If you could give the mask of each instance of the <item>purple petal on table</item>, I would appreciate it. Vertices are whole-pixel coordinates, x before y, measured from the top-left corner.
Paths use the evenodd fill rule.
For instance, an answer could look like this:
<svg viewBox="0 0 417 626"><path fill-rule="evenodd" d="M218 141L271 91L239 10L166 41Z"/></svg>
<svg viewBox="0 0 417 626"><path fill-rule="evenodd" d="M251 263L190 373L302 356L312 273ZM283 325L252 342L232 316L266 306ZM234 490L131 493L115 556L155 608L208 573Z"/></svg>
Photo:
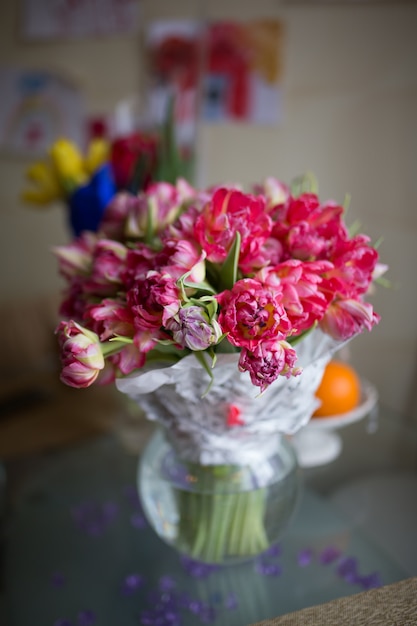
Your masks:
<svg viewBox="0 0 417 626"><path fill-rule="evenodd" d="M163 621L159 622L164 626L180 626L181 624L181 618L178 612L172 611L166 611L163 615Z"/></svg>
<svg viewBox="0 0 417 626"><path fill-rule="evenodd" d="M140 624L143 626L181 626L181 620L180 616L176 614L172 614L168 613L164 615L159 614L152 611L142 611L140 615Z"/></svg>
<svg viewBox="0 0 417 626"><path fill-rule="evenodd" d="M155 626L157 623L157 618L154 613L153 611L147 610L142 610L140 614L140 624L143 626Z"/></svg>
<svg viewBox="0 0 417 626"><path fill-rule="evenodd" d="M94 612L90 610L83 610L78 614L77 621L77 625L80 626L93 626L96 622L96 616Z"/></svg>
<svg viewBox="0 0 417 626"><path fill-rule="evenodd" d="M183 555L180 559L181 564L185 570L188 574L195 578L204 578L208 576L215 571L219 570L219 566L212 564L208 564L197 561Z"/></svg>
<svg viewBox="0 0 417 626"><path fill-rule="evenodd" d="M358 577L358 583L366 590L382 586L382 582L380 574L378 572L374 572L368 575Z"/></svg>
<svg viewBox="0 0 417 626"><path fill-rule="evenodd" d="M175 580L170 576L166 575L160 578L159 583L158 585L160 590L165 591L170 591L176 588L176 584Z"/></svg>
<svg viewBox="0 0 417 626"><path fill-rule="evenodd" d="M200 600L196 599L191 599L186 607L191 613L198 616L200 621L204 623L208 623L214 621L216 618L216 612L214 608L210 605Z"/></svg>
<svg viewBox="0 0 417 626"><path fill-rule="evenodd" d="M133 573L128 575L124 579L121 587L123 595L130 595L136 592L140 588L144 585L144 577L137 573Z"/></svg>
<svg viewBox="0 0 417 626"><path fill-rule="evenodd" d="M60 588L64 586L67 583L65 575L61 572L57 571L52 574L51 579L51 585L56 588Z"/></svg>
<svg viewBox="0 0 417 626"><path fill-rule="evenodd" d="M262 554L263 557L267 557L274 558L280 556L282 552L282 548L281 544L277 543L272 545Z"/></svg>
<svg viewBox="0 0 417 626"><path fill-rule="evenodd" d="M187 607L189 611L197 615L201 613L204 608L204 604L203 602L199 600L194 599L189 602L188 607Z"/></svg>
<svg viewBox="0 0 417 626"><path fill-rule="evenodd" d="M236 594L234 592L230 592L226 598L225 603L226 608L229 610L233 610L237 608L238 606L238 602Z"/></svg>
<svg viewBox="0 0 417 626"><path fill-rule="evenodd" d="M297 562L300 567L304 567L308 566L311 562L313 557L313 553L312 549L308 548L300 550L297 556Z"/></svg>
<svg viewBox="0 0 417 626"><path fill-rule="evenodd" d="M280 576L282 573L282 569L280 565L274 563L270 563L260 560L255 563L255 571L260 574L264 576Z"/></svg>
<svg viewBox="0 0 417 626"><path fill-rule="evenodd" d="M341 555L341 551L337 548L333 546L328 546L320 553L319 558L320 563L324 565L330 564L336 561Z"/></svg>
<svg viewBox="0 0 417 626"><path fill-rule="evenodd" d="M145 517L142 513L137 511L132 514L130 518L131 525L135 528L139 529L143 529L147 527L148 526L147 521Z"/></svg>
<svg viewBox="0 0 417 626"><path fill-rule="evenodd" d="M140 615L140 624L147 626L181 626L181 617L177 605L177 599L174 594L166 593L158 596L154 595L153 610L143 610Z"/></svg>
<svg viewBox="0 0 417 626"><path fill-rule="evenodd" d="M346 557L341 560L337 568L337 574L347 582L354 584L358 582L359 577L357 567L357 559L350 557Z"/></svg>
<svg viewBox="0 0 417 626"><path fill-rule="evenodd" d="M74 522L79 529L91 536L96 536L101 535L114 519L118 511L118 506L116 503L109 501L104 503L103 505L95 503L91 501L83 502L71 509L71 514Z"/></svg>

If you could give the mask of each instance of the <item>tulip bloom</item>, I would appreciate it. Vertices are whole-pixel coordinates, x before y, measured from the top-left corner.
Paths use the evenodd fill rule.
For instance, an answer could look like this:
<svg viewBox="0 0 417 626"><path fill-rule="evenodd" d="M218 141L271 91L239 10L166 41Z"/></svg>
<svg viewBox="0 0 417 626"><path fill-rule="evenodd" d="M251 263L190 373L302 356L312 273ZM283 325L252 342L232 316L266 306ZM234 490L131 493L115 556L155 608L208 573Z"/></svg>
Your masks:
<svg viewBox="0 0 417 626"><path fill-rule="evenodd" d="M231 291L225 291L218 295L217 299L221 306L219 317L219 322L223 332L227 334L228 341L238 347L245 347L252 351L260 342L276 339L285 339L291 331L292 327L282 303L282 293L278 288L274 290L264 286L259 281L252 279L243 279L236 282Z"/></svg>
<svg viewBox="0 0 417 626"><path fill-rule="evenodd" d="M198 306L189 306L180 309L177 315L170 319L167 324L167 330L171 331L175 342L183 348L187 348L194 351L204 350L218 343L222 335L222 331L217 321L213 319L210 322L209 317L202 307Z"/></svg>
<svg viewBox="0 0 417 626"><path fill-rule="evenodd" d="M241 247L239 265L245 271L252 266L252 258L258 258L264 241L268 238L271 231L272 222L265 210L265 202L263 198L243 193L237 190L221 188L214 192L212 199L208 202L196 220L194 234L196 239L206 253L209 261L219 264L225 260L235 240L237 231L241 237Z"/></svg>
<svg viewBox="0 0 417 626"><path fill-rule="evenodd" d="M179 290L175 282L169 274L149 271L145 279L138 281L134 287L127 292L127 300L128 306L132 313L136 330L146 331L154 329L158 329L162 326L166 326L168 320L176 314L180 307L180 303Z"/></svg>
<svg viewBox="0 0 417 626"><path fill-rule="evenodd" d="M294 367L297 357L296 351L285 341L269 341L258 344L253 350L242 349L239 361L239 370L249 372L252 384L261 387L262 392L281 375L288 377L300 374L302 369Z"/></svg>
<svg viewBox="0 0 417 626"><path fill-rule="evenodd" d="M139 133L133 133L133 134L115 139L112 144L110 158L116 184L118 189L128 189L133 185L137 188L144 188L151 182L156 162L156 137ZM141 161L141 167L140 171L134 171ZM137 181L134 180L135 176L139 176Z"/></svg>
<svg viewBox="0 0 417 626"><path fill-rule="evenodd" d="M279 285L282 292L282 301L289 319L297 334L311 327L315 321L322 319L329 305L327 294L322 290L323 276L333 269L333 264L327 261L321 261L303 262L294 258L274 266L269 266L262 269L256 276L262 283L273 287Z"/></svg>
<svg viewBox="0 0 417 626"><path fill-rule="evenodd" d="M337 340L347 340L366 329L370 331L374 325L380 321L380 316L374 312L371 304L357 300L349 299L345 300L338 300L331 304L320 324L321 329L332 337Z"/></svg>
<svg viewBox="0 0 417 626"><path fill-rule="evenodd" d="M61 352L61 358L63 367L61 373L61 381L70 386L77 388L83 388L88 387L95 382L100 372L104 367L105 363L98 336L75 322L71 320L67 322L63 320L58 326L57 331Z"/></svg>

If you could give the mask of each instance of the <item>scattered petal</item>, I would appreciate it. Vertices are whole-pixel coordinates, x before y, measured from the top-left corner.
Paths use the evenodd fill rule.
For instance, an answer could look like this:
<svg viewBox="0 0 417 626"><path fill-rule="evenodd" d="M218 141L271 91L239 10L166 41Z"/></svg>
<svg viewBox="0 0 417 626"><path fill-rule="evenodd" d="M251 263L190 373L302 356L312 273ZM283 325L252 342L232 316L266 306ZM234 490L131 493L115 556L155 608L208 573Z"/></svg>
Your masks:
<svg viewBox="0 0 417 626"><path fill-rule="evenodd" d="M82 531L91 536L98 536L104 533L105 531L114 520L117 515L119 508L117 504L111 501L106 502L102 504L91 501L87 501L79 504L71 509L71 515L76 526Z"/></svg>
<svg viewBox="0 0 417 626"><path fill-rule="evenodd" d="M280 556L282 552L282 548L281 544L277 543L270 546L263 554L263 556L270 557L272 557L271 558Z"/></svg>
<svg viewBox="0 0 417 626"><path fill-rule="evenodd" d="M208 564L197 561L183 555L180 560L180 561L186 572L190 575L195 578L205 578L211 574L219 569L219 566L212 564Z"/></svg>
<svg viewBox="0 0 417 626"><path fill-rule="evenodd" d="M255 565L255 571L260 574L264 576L280 576L282 573L282 567L278 564L265 562L263 561L258 561Z"/></svg>
<svg viewBox="0 0 417 626"><path fill-rule="evenodd" d="M378 572L374 572L366 576L361 576L358 581L361 586L366 590L382 586L382 581L379 573Z"/></svg>
<svg viewBox="0 0 417 626"><path fill-rule="evenodd" d="M312 560L313 554L312 549L309 548L301 550L298 554L297 561L299 566L301 567L305 567L309 565Z"/></svg>
<svg viewBox="0 0 417 626"><path fill-rule="evenodd" d="M159 588L163 591L169 591L175 589L176 585L175 581L172 577L168 576L163 576L159 581Z"/></svg>
<svg viewBox="0 0 417 626"><path fill-rule="evenodd" d="M357 560L352 557L347 557L342 559L337 568L337 574L347 582L353 584L357 583L359 579L358 575L357 566Z"/></svg>
<svg viewBox="0 0 417 626"><path fill-rule="evenodd" d="M122 593L125 595L131 595L137 591L138 589L142 587L144 583L144 579L140 574L132 573L125 577L122 584Z"/></svg>
<svg viewBox="0 0 417 626"><path fill-rule="evenodd" d="M90 610L83 610L78 614L77 621L77 625L80 626L93 626L96 622L96 616L94 612Z"/></svg>
<svg viewBox="0 0 417 626"><path fill-rule="evenodd" d="M228 595L225 602L225 605L228 610L235 610L238 606L238 602L237 597L235 593L232 592L228 594Z"/></svg>
<svg viewBox="0 0 417 626"><path fill-rule="evenodd" d="M336 561L341 555L341 551L337 548L333 546L328 546L330 547L327 547L320 553L319 558L320 563L324 565L330 564Z"/></svg>

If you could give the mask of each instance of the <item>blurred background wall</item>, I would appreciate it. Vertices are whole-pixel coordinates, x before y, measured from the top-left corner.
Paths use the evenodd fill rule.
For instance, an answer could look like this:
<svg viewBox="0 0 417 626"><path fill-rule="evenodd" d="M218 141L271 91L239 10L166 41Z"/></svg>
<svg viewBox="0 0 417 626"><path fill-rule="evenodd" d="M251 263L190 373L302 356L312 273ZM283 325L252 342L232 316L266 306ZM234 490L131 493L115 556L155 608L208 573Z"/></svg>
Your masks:
<svg viewBox="0 0 417 626"><path fill-rule="evenodd" d="M262 17L282 19L285 31L283 54L283 107L281 123L271 126L200 123L197 143L198 183L203 185L224 181L241 181L245 186L272 174L286 182L309 169L318 177L321 198L343 202L346 192L352 196L348 222L357 220L374 241L383 236L381 259L390 265L391 289L379 289L371 301L383 319L378 327L350 343L349 358L358 371L376 385L383 403L417 420L417 277L417 36L417 5L413 2L332 1L324 2L304 1L254 0L142 0L140 6L138 34L63 41L27 42L19 33L20 4L14 0L2 0L0 7L0 63L28 69L49 69L70 77L82 88L89 115L108 115L120 100L143 95L145 83L142 30L155 18L245 19ZM29 160L2 152L0 156L0 256L1 278L0 304L58 291L61 287L51 246L69 241L64 212L57 206L37 212L19 201Z"/></svg>

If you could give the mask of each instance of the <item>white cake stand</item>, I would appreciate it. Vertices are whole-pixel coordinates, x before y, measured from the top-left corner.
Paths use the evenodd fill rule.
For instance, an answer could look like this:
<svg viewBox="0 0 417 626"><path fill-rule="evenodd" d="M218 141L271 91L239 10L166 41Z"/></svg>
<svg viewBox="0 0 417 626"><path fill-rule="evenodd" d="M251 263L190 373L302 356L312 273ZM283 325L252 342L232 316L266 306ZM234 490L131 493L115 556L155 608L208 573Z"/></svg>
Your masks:
<svg viewBox="0 0 417 626"><path fill-rule="evenodd" d="M335 431L363 419L372 412L378 402L378 394L376 388L366 380L361 379L361 400L359 405L352 410L343 414L320 418L312 418L309 423L294 435L293 443L297 456L299 465L306 468L318 466L330 463L338 457L342 449L342 440L339 434Z"/></svg>

